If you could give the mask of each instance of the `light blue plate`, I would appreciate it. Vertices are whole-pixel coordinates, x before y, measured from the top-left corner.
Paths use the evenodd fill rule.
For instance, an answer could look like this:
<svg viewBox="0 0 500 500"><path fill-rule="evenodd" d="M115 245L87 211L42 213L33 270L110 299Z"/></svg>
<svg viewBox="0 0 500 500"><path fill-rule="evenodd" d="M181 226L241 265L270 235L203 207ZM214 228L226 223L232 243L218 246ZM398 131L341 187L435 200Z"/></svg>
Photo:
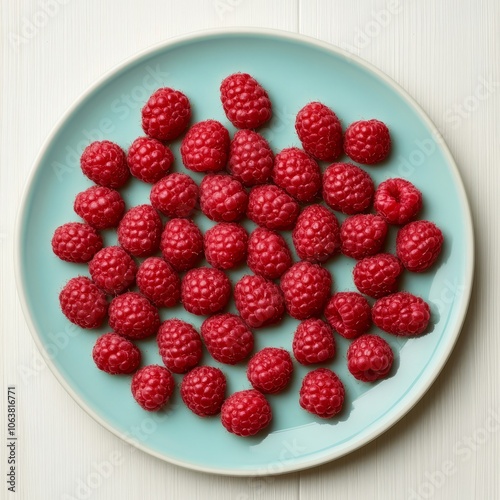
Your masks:
<svg viewBox="0 0 500 500"><path fill-rule="evenodd" d="M17 248L17 282L24 311L34 339L57 378L81 406L106 428L152 455L189 468L221 474L240 475L276 474L307 468L339 457L374 439L409 411L435 380L453 348L466 313L473 273L473 238L469 207L456 166L435 128L416 104L395 83L366 63L334 47L301 36L271 31L240 30L202 33L172 40L131 59L96 84L69 110L44 145L27 186L18 221ZM140 110L150 94L161 85L177 88L188 94L194 111L193 122L214 117L234 132L224 114L219 99L219 84L224 77L239 70L254 75L269 92L275 113L272 121L263 131L275 151L288 146L300 146L294 130L294 116L309 101L318 100L333 108L345 126L359 119L376 117L389 125L395 147L387 163L367 169L377 183L390 177L400 176L409 179L424 193L425 208L420 217L433 220L444 230L445 244L440 260L429 273L405 276L402 288L424 297L431 304L434 330L421 338L402 340L382 333L394 349L396 359L392 377L376 384L357 382L347 371L345 359L348 342L337 335L337 355L329 365L340 376L346 386L347 398L341 417L326 421L308 414L298 406L298 389L307 369L297 364L293 382L285 393L269 397L275 415L269 431L247 439L234 436L223 429L218 418L200 419L185 408L177 392L165 411L149 415L137 405L130 394L130 377L110 376L95 369L90 350L100 332L80 330L69 323L59 310L58 293L66 281L77 274L87 275L87 266L63 263L51 252L50 239L55 228L65 222L79 220L72 208L75 195L90 185L79 169L79 155L90 141L107 138L126 149L141 132ZM278 327L255 331L256 349L271 345L289 349L297 322L289 318ZM353 260L338 256L328 264L337 290L353 289L351 274ZM245 366L221 366L228 377L228 393L250 387L245 375ZM123 193L128 206L148 202L149 186L134 179ZM146 363L161 362L154 339L138 341ZM199 326L202 318L193 317L180 308L161 312L163 318L178 316ZM198 213L195 219L204 231L213 224ZM177 142L173 144L177 172L182 170ZM112 231L104 232L107 244L117 241ZM244 273L242 269L230 274L233 283ZM394 231L386 250L394 251ZM203 362L216 365L206 353Z"/></svg>

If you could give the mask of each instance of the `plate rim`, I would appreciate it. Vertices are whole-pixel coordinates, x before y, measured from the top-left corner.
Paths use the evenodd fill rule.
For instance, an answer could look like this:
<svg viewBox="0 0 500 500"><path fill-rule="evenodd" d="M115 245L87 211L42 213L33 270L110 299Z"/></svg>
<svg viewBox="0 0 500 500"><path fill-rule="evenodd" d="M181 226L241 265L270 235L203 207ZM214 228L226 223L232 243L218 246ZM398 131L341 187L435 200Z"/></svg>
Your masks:
<svg viewBox="0 0 500 500"><path fill-rule="evenodd" d="M259 37L263 36L313 46L354 62L361 67L374 74L398 94L405 99L431 131L441 136L440 132L419 104L395 81L381 70L362 58L330 43L298 33L270 28L233 27L198 30L172 37L152 45L128 57L108 70L81 93L57 121L42 144L28 174L19 202L15 225L14 242L14 270L17 292L25 320L32 337L45 362L57 380L79 406L98 423L124 441L122 433L93 410L77 392L69 384L55 365L44 346L35 325L28 305L24 288L21 255L23 224L27 216L28 196L32 190L34 180L43 159L54 138L62 129L67 120L87 97L104 84L129 66L155 54L184 44L205 39L246 35ZM446 364L456 344L463 327L470 301L473 285L475 261L474 235L471 211L463 181L456 163L444 139L439 145L449 165L456 184L458 196L465 213L464 228L466 236L466 245L465 254L468 259L465 275L465 290L459 306L456 332L449 340L439 361L406 404L390 414L382 424L344 448L330 454L322 453L320 457L286 464L277 471L259 472L255 470L233 469L205 466L167 456L145 446L136 440L126 442L146 453L165 462L200 472L228 476L250 477L255 476L270 476L291 473L328 463L361 448L383 434L411 411L427 392L436 380Z"/></svg>

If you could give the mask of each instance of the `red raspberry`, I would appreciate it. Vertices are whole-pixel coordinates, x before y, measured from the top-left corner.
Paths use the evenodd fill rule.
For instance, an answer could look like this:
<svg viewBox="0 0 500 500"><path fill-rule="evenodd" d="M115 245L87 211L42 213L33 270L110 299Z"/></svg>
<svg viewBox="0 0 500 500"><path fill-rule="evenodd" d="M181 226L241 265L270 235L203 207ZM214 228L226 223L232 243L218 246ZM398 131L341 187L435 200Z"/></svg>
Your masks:
<svg viewBox="0 0 500 500"><path fill-rule="evenodd" d="M293 318L301 320L321 314L329 297L332 284L332 279L330 273L324 268L319 265L306 262L298 262L291 267L283 276L281 280L281 287L284 296L286 307L288 312Z"/></svg>
<svg viewBox="0 0 500 500"><path fill-rule="evenodd" d="M212 416L218 414L225 399L226 383L226 379L223 373L220 369L209 366L201 366L195 368L183 377L180 388L181 397L185 404L192 412L201 417Z"/></svg>
<svg viewBox="0 0 500 500"><path fill-rule="evenodd" d="M114 297L109 306L109 325L116 333L132 339L142 339L157 333L160 322L157 308L152 305L145 297L136 292L128 292Z"/></svg>
<svg viewBox="0 0 500 500"><path fill-rule="evenodd" d="M259 328L279 322L283 316L285 309L283 296L279 287L272 282L265 279L260 276L245 275L236 283L234 294L236 307L244 321L252 328Z"/></svg>
<svg viewBox="0 0 500 500"><path fill-rule="evenodd" d="M230 432L243 437L255 435L266 427L272 419L272 411L270 406L263 394L256 390L252 389L237 392L233 394L223 403L221 411L221 421L224 427Z"/></svg>
<svg viewBox="0 0 500 500"><path fill-rule="evenodd" d="M304 365L308 365L316 363L322 363L333 359L335 352L335 342L332 330L329 325L319 319L308 319L299 324L294 335L292 347L294 355L298 362Z"/></svg>
<svg viewBox="0 0 500 500"><path fill-rule="evenodd" d="M119 188L123 186L130 176L130 172L128 168L124 151L115 143L106 140L104 141L96 141L87 146L82 155L80 161L80 165L84 175L97 184L103 186L110 188Z"/></svg>
<svg viewBox="0 0 500 500"><path fill-rule="evenodd" d="M311 202L317 195L321 188L321 173L318 164L308 154L296 147L284 148L275 158L273 173L273 180L275 184L283 189L290 195L300 202Z"/></svg>
<svg viewBox="0 0 500 500"><path fill-rule="evenodd" d="M178 271L183 271L191 269L196 266L203 256L203 236L197 225L190 220L176 218L178 219L172 219L166 223L164 230L161 236L161 242L160 246L163 257L169 263Z"/></svg>
<svg viewBox="0 0 500 500"><path fill-rule="evenodd" d="M239 181L227 175L206 175L200 185L200 204L202 212L210 219L216 222L233 222L242 218L247 208L248 199L248 195Z"/></svg>
<svg viewBox="0 0 500 500"><path fill-rule="evenodd" d="M393 352L389 344L383 339L376 335L363 335L355 340L349 347L347 354L347 366L352 375L357 379L366 382L371 382L385 377L391 369L394 357Z"/></svg>
<svg viewBox="0 0 500 500"><path fill-rule="evenodd" d="M382 216L388 223L395 224L405 224L414 218L422 208L422 194L412 183L404 179L397 178L393 178L382 182L378 187L374 196L374 207L378 214Z"/></svg>
<svg viewBox="0 0 500 500"><path fill-rule="evenodd" d="M376 301L372 309L372 317L376 326L389 333L400 336L412 336L422 334L427 328L430 318L430 309L428 304L421 298L413 295L407 292L398 292L383 298Z"/></svg>
<svg viewBox="0 0 500 500"><path fill-rule="evenodd" d="M368 331L372 323L370 306L365 297L358 293L354 292L337 292L329 301L325 309L324 313L327 320L334 329L342 336L348 339L354 338Z"/></svg>
<svg viewBox="0 0 500 500"><path fill-rule="evenodd" d="M322 418L330 418L338 414L342 409L345 396L345 390L341 380L334 372L326 368L319 368L309 372L304 378L300 391L300 398L299 400L300 406L309 412Z"/></svg>
<svg viewBox="0 0 500 500"><path fill-rule="evenodd" d="M324 173L323 178L323 197L325 201L332 209L340 211L346 214L350 215L367 211L371 204L375 188L371 177L362 169L354 165L347 163L337 163L329 166Z"/></svg>
<svg viewBox="0 0 500 500"><path fill-rule="evenodd" d="M299 216L292 234L293 242L299 258L305 260L312 262L324 262L338 251L340 245L339 226L337 219L334 214L324 207L320 205L312 205L305 208Z"/></svg>
<svg viewBox="0 0 500 500"><path fill-rule="evenodd" d="M287 244L281 235L273 231L263 228L257 227L250 235L248 242L248 254L247 263L250 269L255 273L267 279L271 280L280 278L284 272L288 270L292 264L292 257Z"/></svg>
<svg viewBox="0 0 500 500"><path fill-rule="evenodd" d="M142 368L136 372L132 379L131 390L134 398L143 409L149 411L158 411L166 404L172 395L175 387L175 381L170 371L165 368L158 365L149 365Z"/></svg>
<svg viewBox="0 0 500 500"><path fill-rule="evenodd" d="M150 198L151 203L154 208L168 217L172 218L189 216L194 209L198 200L198 187L191 177L182 173L172 173L159 180L151 189Z"/></svg>
<svg viewBox="0 0 500 500"><path fill-rule="evenodd" d="M201 334L205 343L206 348L214 359L222 363L233 365L243 360L252 352L254 344L254 339L252 333L240 317L230 313L213 315L204 321L201 327Z"/></svg>
<svg viewBox="0 0 500 500"><path fill-rule="evenodd" d="M354 283L360 292L374 298L378 298L396 291L398 287L399 277L403 270L403 266L398 258L391 254L377 254L377 255L365 258L357 262L353 269L353 277Z"/></svg>
<svg viewBox="0 0 500 500"><path fill-rule="evenodd" d="M256 132L249 130L239 130L234 136L230 145L230 149L228 169L237 180L241 181L244 186L252 186L266 183L270 178L272 173L274 161L273 153L266 139Z"/></svg>
<svg viewBox="0 0 500 500"><path fill-rule="evenodd" d="M399 230L396 241L396 246L397 254L406 269L413 272L424 272L434 264L440 254L444 239L441 230L433 223L429 221L416 221L408 224Z"/></svg>
<svg viewBox="0 0 500 500"><path fill-rule="evenodd" d="M228 157L230 141L229 133L225 127L219 122L215 120L207 120L193 125L182 140L181 149L180 148L183 163L186 168L195 172L211 172L223 170L225 168Z"/></svg>
<svg viewBox="0 0 500 500"><path fill-rule="evenodd" d="M135 177L144 182L153 184L166 175L171 168L174 161L174 157L170 149L159 141L155 139L147 137L139 137L133 142L128 151L127 157L127 161L131 174Z"/></svg>
<svg viewBox="0 0 500 500"><path fill-rule="evenodd" d="M93 186L75 196L74 211L91 226L97 229L105 229L117 226L125 210L125 204L119 192L109 188L101 186Z"/></svg>
<svg viewBox="0 0 500 500"><path fill-rule="evenodd" d="M170 264L158 257L149 257L142 262L137 272L136 279L137 285L141 293L154 304L158 307L173 307L178 303L180 298L181 280Z"/></svg>
<svg viewBox="0 0 500 500"><path fill-rule="evenodd" d="M252 357L248 363L247 374L248 379L254 388L263 393L274 394L283 391L291 380L293 369L293 364L290 354L284 349L272 347L266 347L261 350Z"/></svg>
<svg viewBox="0 0 500 500"><path fill-rule="evenodd" d="M252 221L261 226L271 230L288 229L292 227L295 223L300 209L298 203L282 189L274 185L261 185L253 188L250 192L247 211L247 215Z"/></svg>
<svg viewBox="0 0 500 500"><path fill-rule="evenodd" d="M192 314L201 315L208 315L216 313L222 310L227 304L231 295L231 284L227 276L221 271L217 269L204 267L189 270L182 280L181 289L181 299L185 309Z"/></svg>
<svg viewBox="0 0 500 500"><path fill-rule="evenodd" d="M379 253L383 246L387 235L388 228L387 224L382 217L370 214L359 214L346 218L343 223L340 230L341 252L345 255L357 259L361 259Z"/></svg>
<svg viewBox="0 0 500 500"><path fill-rule="evenodd" d="M135 262L123 248L116 246L111 246L104 248L97 252L89 264L89 272L95 284L105 292L111 295L115 295L124 291L134 283L137 271L137 266Z"/></svg>
<svg viewBox="0 0 500 500"><path fill-rule="evenodd" d="M54 254L61 259L68 262L81 263L90 261L95 254L103 247L103 242L101 237L95 229L87 224L75 222L73 223L66 223L58 227L55 231L52 238L51 243Z"/></svg>
<svg viewBox="0 0 500 500"><path fill-rule="evenodd" d="M160 326L157 336L157 343L159 348L159 352L163 362L168 369L174 373L186 373L200 362L202 355L202 343L199 335L192 325L178 319L170 319L163 322Z"/></svg>
<svg viewBox="0 0 500 500"><path fill-rule="evenodd" d="M143 257L150 255L157 251L159 247L162 231L162 222L156 210L150 205L144 204L132 208L126 212L118 227L118 240L125 250L134 256Z"/></svg>
<svg viewBox="0 0 500 500"><path fill-rule="evenodd" d="M153 93L142 110L142 128L147 135L161 141L171 141L181 135L188 127L191 116L191 107L188 99L182 92L169 88L160 88Z"/></svg>
<svg viewBox="0 0 500 500"><path fill-rule="evenodd" d="M141 351L131 341L115 333L111 332L103 335L98 338L93 348L92 355L94 361L98 369L110 374L129 374L134 372L138 369L141 359Z"/></svg>
<svg viewBox="0 0 500 500"><path fill-rule="evenodd" d="M319 160L332 161L336 160L343 152L343 141L341 124L338 118L332 110L322 103L316 102L311 102L302 108L297 115L295 123L295 128L304 150Z"/></svg>
<svg viewBox="0 0 500 500"><path fill-rule="evenodd" d="M223 270L232 268L244 260L246 256L248 235L247 231L240 225L236 223L221 223L215 225L204 234L204 241L205 255L207 260L212 266Z"/></svg>
<svg viewBox="0 0 500 500"><path fill-rule="evenodd" d="M89 278L80 276L72 278L68 281L60 293L59 298L61 310L68 320L82 328L86 328L90 329L99 327L107 314L108 306L105 295Z"/></svg>
<svg viewBox="0 0 500 500"><path fill-rule="evenodd" d="M351 124L346 130L344 140L344 151L352 160L362 164L370 165L378 163L386 159L389 154L391 147L391 140L389 131L386 125L378 120L373 119L371 120L362 120Z"/></svg>
<svg viewBox="0 0 500 500"><path fill-rule="evenodd" d="M220 87L221 99L225 114L229 120L236 128L247 129L254 129L261 126L270 119L272 115L271 104L266 91L253 77L245 73L236 73L225 78L222 82Z"/></svg>

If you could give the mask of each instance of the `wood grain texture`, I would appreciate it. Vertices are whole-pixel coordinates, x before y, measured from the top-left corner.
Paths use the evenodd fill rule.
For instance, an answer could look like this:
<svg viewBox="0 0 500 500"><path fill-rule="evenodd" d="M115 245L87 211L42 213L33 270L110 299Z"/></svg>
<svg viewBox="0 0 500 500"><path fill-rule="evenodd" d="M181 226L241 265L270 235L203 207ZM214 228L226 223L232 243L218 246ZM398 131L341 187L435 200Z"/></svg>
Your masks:
<svg viewBox="0 0 500 500"><path fill-rule="evenodd" d="M122 0L58 0L58 11L45 19L40 12L48 0L7 0L0 3L1 43L0 76L0 197L3 215L0 219L0 316L2 336L2 391L10 382L18 385L20 442L19 498L30 500L85 498L85 490L80 487L98 467L120 455L121 461L86 498L134 500L140 498L248 500L253 499L293 500L334 499L492 499L500 498L500 484L497 474L500 452L500 416L498 355L500 351L499 276L498 172L500 115L500 4L495 0L472 2L465 0L373 0L220 0L150 1ZM376 65L408 91L431 117L447 142L464 178L475 221L477 262L475 286L470 310L459 341L446 367L429 392L405 418L376 441L340 460L302 473L264 479L226 478L196 473L163 463L129 446L93 421L66 393L42 361L26 325L16 297L13 269L14 221L22 189L37 152L54 124L77 96L106 71L133 54L168 37L201 29L224 26L260 26L295 31L339 45ZM474 100L485 81L489 88L486 97ZM0 398L3 430L5 400ZM26 28L37 20L41 27ZM496 428L491 415L499 416ZM2 478L6 462L1 458Z"/></svg>

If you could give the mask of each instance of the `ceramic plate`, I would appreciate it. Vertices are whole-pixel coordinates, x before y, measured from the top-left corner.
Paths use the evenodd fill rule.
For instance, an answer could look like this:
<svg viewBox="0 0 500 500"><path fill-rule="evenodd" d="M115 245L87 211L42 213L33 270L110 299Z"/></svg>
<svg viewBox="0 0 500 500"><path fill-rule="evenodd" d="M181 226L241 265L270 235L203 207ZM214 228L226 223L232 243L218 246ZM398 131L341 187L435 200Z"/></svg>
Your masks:
<svg viewBox="0 0 500 500"><path fill-rule="evenodd" d="M202 471L232 475L276 474L298 470L327 462L358 448L381 434L412 408L436 378L456 342L467 308L473 272L473 235L467 199L455 163L433 125L411 98L386 76L368 64L332 46L301 36L271 31L241 30L206 32L169 41L131 59L90 88L65 115L43 147L27 185L18 221L17 248L17 277L21 301L34 338L52 371L74 399L102 425L147 453L176 464ZM54 229L65 222L79 220L72 208L75 195L92 184L80 173L79 155L91 141L106 138L126 148L142 133L139 112L150 94L161 85L181 89L191 98L194 122L210 118L219 120L235 133L224 115L219 98L219 84L225 76L237 71L252 73L268 91L273 103L274 117L261 131L275 151L288 146L300 146L294 130L294 116L306 102L318 100L333 108L345 126L354 121L376 117L389 125L394 145L389 161L375 167L366 167L376 184L390 177L405 177L423 191L425 203L420 217L432 220L442 228L446 240L441 257L431 272L404 276L402 288L426 298L432 308L433 331L419 338L401 339L382 333L396 353L392 376L373 385L356 381L347 371L345 357L349 342L336 334L337 352L334 361L326 365L336 372L346 385L346 405L339 417L324 421L305 412L298 404L298 389L308 368L296 364L293 381L286 392L269 398L275 416L268 431L251 438L240 438L225 431L218 418L201 419L185 408L177 391L167 408L156 414L144 412L131 397L129 376L110 376L95 368L90 352L98 335L108 330L84 331L70 324L59 310L58 293L66 281L77 274L88 275L87 266L62 262L52 254L50 242ZM255 331L256 350L272 345L289 349L297 322L289 318L278 327ZM334 278L334 290L354 290L351 273L354 261L339 255L326 264ZM128 206L148 202L150 186L134 179L122 192ZM228 379L228 394L249 387L244 366L221 366ZM144 364L161 362L154 339L139 341ZM177 316L199 326L203 318L191 316L180 307L161 311L162 318ZM199 213L194 218L204 232L213 224ZM173 143L177 171L182 171L177 141ZM117 242L113 231L103 231L106 244ZM395 231L391 232L386 250L394 252ZM244 272L243 268L229 274L234 284ZM203 363L217 365L205 352Z"/></svg>

